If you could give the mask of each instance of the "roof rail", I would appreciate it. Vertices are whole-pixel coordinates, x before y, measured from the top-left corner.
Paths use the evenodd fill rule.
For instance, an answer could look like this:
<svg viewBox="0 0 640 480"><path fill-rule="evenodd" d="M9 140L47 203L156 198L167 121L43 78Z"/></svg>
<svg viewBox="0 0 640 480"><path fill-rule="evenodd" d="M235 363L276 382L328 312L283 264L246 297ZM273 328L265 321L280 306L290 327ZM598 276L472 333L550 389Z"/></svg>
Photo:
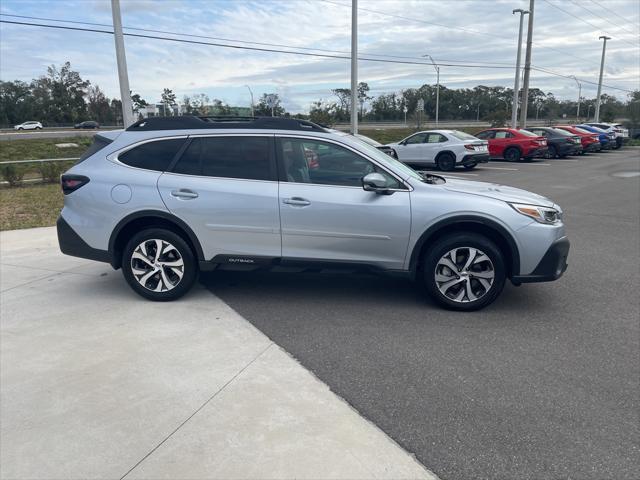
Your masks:
<svg viewBox="0 0 640 480"><path fill-rule="evenodd" d="M312 122L293 118L275 117L218 116L187 116L151 117L140 120L126 129L128 131L184 130L189 129L262 129L312 131L326 132L326 129Z"/></svg>

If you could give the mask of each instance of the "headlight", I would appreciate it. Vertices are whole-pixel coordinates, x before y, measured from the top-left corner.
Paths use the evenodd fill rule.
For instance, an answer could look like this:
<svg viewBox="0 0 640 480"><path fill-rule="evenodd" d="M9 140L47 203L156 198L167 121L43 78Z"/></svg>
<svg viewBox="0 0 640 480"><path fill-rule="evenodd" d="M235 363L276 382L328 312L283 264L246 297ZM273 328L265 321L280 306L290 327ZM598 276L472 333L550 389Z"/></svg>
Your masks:
<svg viewBox="0 0 640 480"><path fill-rule="evenodd" d="M511 207L515 209L518 212L532 218L536 221L543 224L558 224L562 219L562 213L554 208L538 206L534 205L510 203Z"/></svg>

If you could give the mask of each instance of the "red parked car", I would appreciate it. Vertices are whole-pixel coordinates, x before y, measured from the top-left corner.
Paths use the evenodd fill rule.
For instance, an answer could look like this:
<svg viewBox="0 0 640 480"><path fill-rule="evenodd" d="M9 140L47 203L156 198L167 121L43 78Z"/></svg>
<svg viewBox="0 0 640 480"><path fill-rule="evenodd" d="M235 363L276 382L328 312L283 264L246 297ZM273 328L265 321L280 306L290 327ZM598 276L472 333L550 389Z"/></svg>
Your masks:
<svg viewBox="0 0 640 480"><path fill-rule="evenodd" d="M478 138L488 141L489 147L489 153L491 158L503 158L508 161L517 161L523 158L527 160L545 155L548 149L546 138L522 129L500 128L493 128L479 132L475 136Z"/></svg>
<svg viewBox="0 0 640 480"><path fill-rule="evenodd" d="M561 129L576 135L580 136L583 150L582 149L582 154L589 152L595 152L601 150L601 145L599 139L599 134L590 132L574 126L570 125L560 125L552 127L554 128Z"/></svg>

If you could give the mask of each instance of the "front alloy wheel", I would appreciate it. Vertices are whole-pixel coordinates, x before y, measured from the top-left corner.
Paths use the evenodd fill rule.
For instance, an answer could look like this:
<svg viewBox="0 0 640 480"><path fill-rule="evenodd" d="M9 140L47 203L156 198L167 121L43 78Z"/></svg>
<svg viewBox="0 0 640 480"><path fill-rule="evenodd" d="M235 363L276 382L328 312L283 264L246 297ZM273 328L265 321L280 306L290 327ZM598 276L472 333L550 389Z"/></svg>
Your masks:
<svg viewBox="0 0 640 480"><path fill-rule="evenodd" d="M421 266L424 285L430 296L441 305L454 310L469 311L480 309L492 303L502 291L506 278L506 269L503 253L493 241L481 234L473 232L459 232L444 236L436 241L425 253Z"/></svg>
<svg viewBox="0 0 640 480"><path fill-rule="evenodd" d="M455 302L467 303L478 300L488 293L494 281L495 273L493 264L487 255L479 249L467 247L465 248L455 248L449 251L438 261L435 271L435 280L439 290L444 296Z"/></svg>

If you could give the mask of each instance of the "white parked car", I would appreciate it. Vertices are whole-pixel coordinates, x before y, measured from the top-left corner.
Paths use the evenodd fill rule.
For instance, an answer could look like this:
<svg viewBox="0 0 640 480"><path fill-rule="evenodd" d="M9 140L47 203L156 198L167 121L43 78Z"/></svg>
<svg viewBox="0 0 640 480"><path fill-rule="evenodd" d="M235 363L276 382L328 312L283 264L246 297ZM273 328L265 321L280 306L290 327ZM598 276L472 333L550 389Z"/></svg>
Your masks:
<svg viewBox="0 0 640 480"><path fill-rule="evenodd" d="M622 124L617 124L598 122L599 123L591 122L586 122L583 124L599 128L606 131L608 133L613 133L615 136L616 145L615 148L620 148L622 145L625 138L628 139L629 137L629 130L625 128Z"/></svg>
<svg viewBox="0 0 640 480"><path fill-rule="evenodd" d="M473 169L478 163L485 163L489 161L488 142L463 132L455 130L431 130L416 133L397 143L387 144L392 151L392 156L405 163L413 165L435 165L444 172L452 170L457 166L462 166L466 169Z"/></svg>
<svg viewBox="0 0 640 480"><path fill-rule="evenodd" d="M13 126L15 130L31 130L42 129L43 127L41 123L36 121L28 121L18 125Z"/></svg>

